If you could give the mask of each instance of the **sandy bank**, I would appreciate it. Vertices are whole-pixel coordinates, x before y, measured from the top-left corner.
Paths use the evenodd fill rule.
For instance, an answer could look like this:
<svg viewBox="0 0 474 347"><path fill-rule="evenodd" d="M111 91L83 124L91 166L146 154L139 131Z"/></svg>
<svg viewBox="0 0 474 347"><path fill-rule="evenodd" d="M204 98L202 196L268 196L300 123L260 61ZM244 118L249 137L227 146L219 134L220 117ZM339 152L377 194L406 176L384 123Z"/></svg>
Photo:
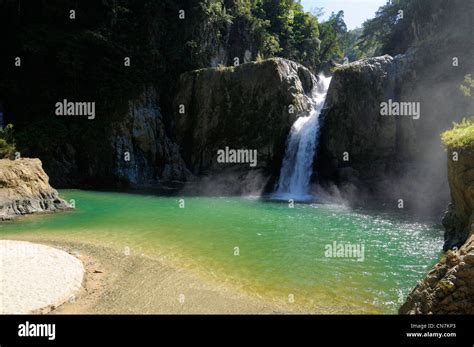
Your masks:
<svg viewBox="0 0 474 347"><path fill-rule="evenodd" d="M121 314L125 313L156 314L174 314L178 313L193 314L201 313L206 314L240 314L296 313L300 311L295 306L276 303L256 296L251 296L224 283L218 283L205 280L189 269L177 268L160 260L137 254L127 254L111 247L74 241L72 242L28 235L28 239L62 249L80 259L84 265L86 271L82 289L75 295L75 300L67 302L55 309L53 313L74 314Z"/></svg>
<svg viewBox="0 0 474 347"><path fill-rule="evenodd" d="M80 260L63 251L44 245L21 241L0 240L0 314L25 314L47 308L54 308L69 300L74 300L74 294L81 288L84 275L84 268Z"/></svg>

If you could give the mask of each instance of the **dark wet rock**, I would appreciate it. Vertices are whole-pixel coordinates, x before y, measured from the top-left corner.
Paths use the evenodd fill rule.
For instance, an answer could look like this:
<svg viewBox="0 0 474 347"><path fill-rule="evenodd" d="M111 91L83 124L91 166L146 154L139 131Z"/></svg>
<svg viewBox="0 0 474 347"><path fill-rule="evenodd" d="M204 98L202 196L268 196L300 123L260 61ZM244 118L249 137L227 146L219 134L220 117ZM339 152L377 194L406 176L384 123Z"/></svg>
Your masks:
<svg viewBox="0 0 474 347"><path fill-rule="evenodd" d="M284 152L286 139L290 129L298 114L306 114L310 109L310 94L317 79L304 66L291 61L277 58L255 63L248 63L235 67L203 69L185 73L180 78L174 103L176 125L175 130L176 141L181 147L181 153L189 169L196 175L212 173L228 169L225 165L216 162L217 150L226 148L258 150L258 164L256 169L262 169L269 174L278 174ZM248 164L242 164L240 168L244 171L250 170ZM184 115L179 112L180 106L184 107Z"/></svg>

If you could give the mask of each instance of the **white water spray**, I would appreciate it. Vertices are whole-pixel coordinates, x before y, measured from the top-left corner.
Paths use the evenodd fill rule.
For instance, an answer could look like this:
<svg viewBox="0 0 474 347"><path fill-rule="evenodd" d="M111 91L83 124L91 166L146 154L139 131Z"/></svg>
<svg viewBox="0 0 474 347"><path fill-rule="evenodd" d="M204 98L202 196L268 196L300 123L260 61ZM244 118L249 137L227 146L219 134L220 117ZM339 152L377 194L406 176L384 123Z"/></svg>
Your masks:
<svg viewBox="0 0 474 347"><path fill-rule="evenodd" d="M305 117L299 117L293 125L287 140L286 149L280 173L280 177L273 198L280 199L290 199L302 201L309 200L313 198L309 193L309 188L312 171L312 167L319 136L320 121L319 117L324 105L328 89L332 78L319 75L318 81L312 95L312 108L310 114Z"/></svg>

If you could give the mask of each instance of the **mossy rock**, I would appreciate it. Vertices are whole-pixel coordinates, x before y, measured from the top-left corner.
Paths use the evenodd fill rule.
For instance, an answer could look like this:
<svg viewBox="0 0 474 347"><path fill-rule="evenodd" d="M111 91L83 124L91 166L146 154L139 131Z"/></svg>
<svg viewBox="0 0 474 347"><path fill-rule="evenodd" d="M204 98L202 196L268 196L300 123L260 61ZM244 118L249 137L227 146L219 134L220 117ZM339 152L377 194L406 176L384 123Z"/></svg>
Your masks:
<svg viewBox="0 0 474 347"><path fill-rule="evenodd" d="M288 60L276 58L256 63L249 63L234 67L223 67L202 69L182 74L178 83L178 92L174 99L176 124L175 131L177 143L181 146L182 155L188 166L195 174L221 169L222 165L216 162L217 150L227 147L235 149L256 149L258 153L258 167L273 171L280 166L288 133L298 114L309 112L311 105L309 96L316 78L304 66ZM180 106L184 106L184 114L179 113ZM290 105L294 106L294 112L290 113Z"/></svg>

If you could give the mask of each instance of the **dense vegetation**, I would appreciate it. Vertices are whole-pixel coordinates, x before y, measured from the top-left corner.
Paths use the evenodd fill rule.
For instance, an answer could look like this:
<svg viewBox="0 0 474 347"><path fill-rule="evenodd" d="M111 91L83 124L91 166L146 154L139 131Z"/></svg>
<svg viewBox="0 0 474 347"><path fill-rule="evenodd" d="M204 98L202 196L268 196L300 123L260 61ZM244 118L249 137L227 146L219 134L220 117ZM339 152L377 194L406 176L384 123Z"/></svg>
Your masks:
<svg viewBox="0 0 474 347"><path fill-rule="evenodd" d="M453 22L444 18L442 14L447 14L451 10L459 9L459 3L463 3L464 12L460 15L470 16L473 9L473 2L462 2L450 0L392 0L385 5L379 8L374 18L370 19L365 22L357 44L358 49L365 54L374 55L390 54L392 56L406 52L406 50L417 42L421 42L429 37L436 40L441 38L437 35L437 27L453 28L450 30L444 30L451 35L467 35L472 32L472 17L468 20L461 20L459 17L459 22Z"/></svg>
<svg viewBox="0 0 474 347"><path fill-rule="evenodd" d="M15 124L17 146L26 155L38 156L44 159L60 156L66 146L72 143L77 157L87 160L87 152L106 156L104 142L114 121L120 120L128 109L128 102L142 93L144 86L152 85L158 92L159 104L165 119L165 124L169 124L175 83L182 72L204 67L235 64L237 57L240 63L278 56L297 61L316 71L344 61L352 61L377 54L393 54L402 52L420 34L410 29L410 20L427 21L441 0L401 0L397 3L381 7L375 18L366 22L362 28L348 31L344 21L344 12L333 13L326 21L318 20L317 15L306 12L296 0L85 0L2 0L0 4L0 38L2 43L0 89L0 106L4 108L6 121ZM75 101L95 101L98 114L92 125L84 119L58 117L54 116L54 104L64 99ZM400 9L404 10L404 21L396 20ZM130 57L130 66L123 65L126 57ZM17 57L21 59L21 68L15 65ZM73 20L70 10L75 10Z"/></svg>
<svg viewBox="0 0 474 347"><path fill-rule="evenodd" d="M454 123L453 128L447 131L442 134L442 139L445 146L449 148L464 149L468 148L473 149L474 147L474 118L466 119L458 123Z"/></svg>
<svg viewBox="0 0 474 347"><path fill-rule="evenodd" d="M15 124L18 130L17 141L20 149L28 154L44 157L53 156L61 144L76 143L85 152L96 147L96 139L104 139L112 122L119 119L127 111L128 101L139 95L145 85L152 85L157 89L164 116L171 105L174 84L181 72L213 65L233 65L236 57L241 62L277 56L285 57L300 62L314 70L332 58L340 57L339 44L329 42L339 38L331 32L345 27L341 16L322 25L322 34L315 16L304 11L301 5L293 0L180 0L121 0L109 1L83 0L79 2L71 0L6 0L0 2L0 35L2 44L0 90L0 103L5 109L6 120ZM100 115L94 122L94 128L81 119L54 117L54 104L62 99L95 101ZM130 66L124 66L124 57L130 57ZM320 49L321 39L323 48L322 55Z"/></svg>

